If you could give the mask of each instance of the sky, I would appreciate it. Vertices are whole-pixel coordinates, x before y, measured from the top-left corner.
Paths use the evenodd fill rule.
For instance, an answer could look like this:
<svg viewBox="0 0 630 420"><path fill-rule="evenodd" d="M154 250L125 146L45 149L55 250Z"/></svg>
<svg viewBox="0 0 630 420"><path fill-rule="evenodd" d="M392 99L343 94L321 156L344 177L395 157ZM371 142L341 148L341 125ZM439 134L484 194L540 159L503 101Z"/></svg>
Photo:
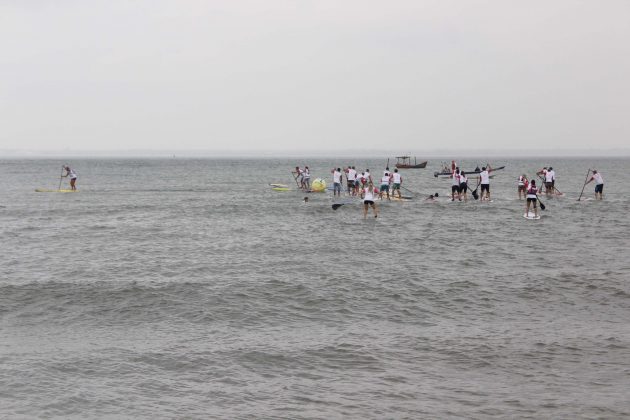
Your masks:
<svg viewBox="0 0 630 420"><path fill-rule="evenodd" d="M523 0L353 0L99 1L0 1L0 151L88 151L118 150L258 152L273 154L289 150L307 153L341 150L389 150L395 153L470 150L528 151L627 150L630 146L630 0Z"/></svg>

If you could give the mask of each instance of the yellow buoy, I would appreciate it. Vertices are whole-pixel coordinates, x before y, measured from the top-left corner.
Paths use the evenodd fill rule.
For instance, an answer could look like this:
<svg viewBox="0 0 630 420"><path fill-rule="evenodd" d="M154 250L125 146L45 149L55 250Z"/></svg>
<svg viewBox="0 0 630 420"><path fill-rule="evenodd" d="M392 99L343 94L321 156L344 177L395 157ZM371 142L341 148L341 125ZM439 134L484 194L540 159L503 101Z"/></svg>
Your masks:
<svg viewBox="0 0 630 420"><path fill-rule="evenodd" d="M320 178L316 178L311 184L311 190L314 192L324 192L326 189L326 182Z"/></svg>

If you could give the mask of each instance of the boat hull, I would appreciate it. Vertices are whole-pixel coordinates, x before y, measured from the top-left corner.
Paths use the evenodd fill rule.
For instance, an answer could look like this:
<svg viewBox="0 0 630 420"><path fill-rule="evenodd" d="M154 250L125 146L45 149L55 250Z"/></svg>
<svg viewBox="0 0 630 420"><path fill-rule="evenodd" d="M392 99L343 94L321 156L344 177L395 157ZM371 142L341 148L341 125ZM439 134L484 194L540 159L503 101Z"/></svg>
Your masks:
<svg viewBox="0 0 630 420"><path fill-rule="evenodd" d="M412 165L404 164L396 164L395 167L399 169L409 169L422 168L426 168L428 161L426 161L421 163Z"/></svg>
<svg viewBox="0 0 630 420"><path fill-rule="evenodd" d="M434 172L434 177L450 177L452 176L452 172L444 172L446 171L439 172L435 171L437 172ZM466 175L477 175L482 171L477 171L474 170L470 171L464 171ZM492 172L493 172L504 169L505 167L506 166L501 166L496 168L492 168Z"/></svg>

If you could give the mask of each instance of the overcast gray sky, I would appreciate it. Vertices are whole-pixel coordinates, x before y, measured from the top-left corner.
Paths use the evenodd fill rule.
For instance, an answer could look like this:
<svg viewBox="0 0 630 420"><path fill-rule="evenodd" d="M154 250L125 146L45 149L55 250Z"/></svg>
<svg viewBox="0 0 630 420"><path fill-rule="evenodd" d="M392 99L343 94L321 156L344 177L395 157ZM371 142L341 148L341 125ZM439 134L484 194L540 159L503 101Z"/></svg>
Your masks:
<svg viewBox="0 0 630 420"><path fill-rule="evenodd" d="M630 133L630 0L527 0L434 0L387 1L353 0L166 1L156 0L122 1L0 1L0 149L39 150L191 149L286 150L384 149L406 151L442 149L526 149L627 148Z"/></svg>

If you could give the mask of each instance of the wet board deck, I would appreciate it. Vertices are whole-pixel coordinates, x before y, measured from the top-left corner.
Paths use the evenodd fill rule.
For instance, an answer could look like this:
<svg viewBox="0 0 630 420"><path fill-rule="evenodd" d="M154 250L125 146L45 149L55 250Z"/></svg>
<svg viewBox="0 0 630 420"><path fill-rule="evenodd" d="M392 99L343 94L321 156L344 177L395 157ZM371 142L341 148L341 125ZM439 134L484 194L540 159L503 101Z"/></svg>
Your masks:
<svg viewBox="0 0 630 420"><path fill-rule="evenodd" d="M35 189L35 192L40 192L59 193L74 193L78 192L78 190L66 189Z"/></svg>
<svg viewBox="0 0 630 420"><path fill-rule="evenodd" d="M540 213L537 217L534 212L529 212L524 214L523 213L523 217L529 220L538 220L541 218Z"/></svg>

